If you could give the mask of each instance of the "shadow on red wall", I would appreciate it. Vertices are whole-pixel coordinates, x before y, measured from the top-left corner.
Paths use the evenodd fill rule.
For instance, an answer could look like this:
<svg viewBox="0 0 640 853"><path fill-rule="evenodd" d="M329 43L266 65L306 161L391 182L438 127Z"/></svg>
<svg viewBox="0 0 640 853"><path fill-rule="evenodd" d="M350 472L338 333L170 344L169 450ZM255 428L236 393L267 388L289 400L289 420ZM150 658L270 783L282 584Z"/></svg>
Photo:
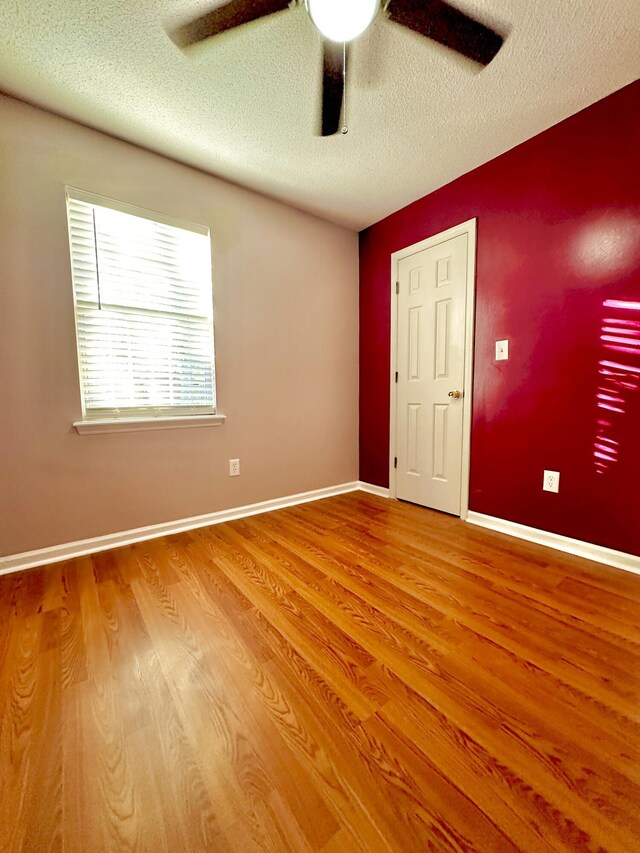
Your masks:
<svg viewBox="0 0 640 853"><path fill-rule="evenodd" d="M640 80L360 233L360 480L382 486L388 486L390 301L390 253L474 217L478 220L476 319L470 506L474 511L640 555ZM561 471L560 494L542 492L543 469ZM510 359L504 363L494 361L495 340L510 339Z"/></svg>

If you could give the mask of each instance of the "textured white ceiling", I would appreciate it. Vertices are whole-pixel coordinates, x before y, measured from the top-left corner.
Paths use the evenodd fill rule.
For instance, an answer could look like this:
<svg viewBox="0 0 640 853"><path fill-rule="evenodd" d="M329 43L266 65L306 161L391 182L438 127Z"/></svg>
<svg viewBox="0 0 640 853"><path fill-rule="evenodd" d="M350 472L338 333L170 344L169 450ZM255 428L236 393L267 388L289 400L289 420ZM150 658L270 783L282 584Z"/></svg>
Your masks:
<svg viewBox="0 0 640 853"><path fill-rule="evenodd" d="M204 0L4 0L0 5L0 89L161 153L359 230L545 129L640 76L640 1L624 0L458 0L459 7L510 33L495 62L482 71L452 52L380 18L354 46L347 91L348 136L316 137L321 67L321 41L304 9L298 7L218 37L185 55L167 38L165 27L217 4Z"/></svg>

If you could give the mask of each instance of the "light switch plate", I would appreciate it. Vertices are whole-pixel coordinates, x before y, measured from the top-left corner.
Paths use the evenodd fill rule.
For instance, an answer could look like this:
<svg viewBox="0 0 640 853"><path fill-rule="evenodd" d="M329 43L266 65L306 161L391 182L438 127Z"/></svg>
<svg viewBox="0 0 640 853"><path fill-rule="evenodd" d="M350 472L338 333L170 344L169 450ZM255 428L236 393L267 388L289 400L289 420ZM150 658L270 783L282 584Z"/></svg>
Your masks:
<svg viewBox="0 0 640 853"><path fill-rule="evenodd" d="M556 471L551 471L545 470L543 480L543 491L558 493L559 491L559 487L560 473Z"/></svg>
<svg viewBox="0 0 640 853"><path fill-rule="evenodd" d="M509 340L502 340L500 341L496 341L496 352L495 356L496 360L508 360L509 356Z"/></svg>

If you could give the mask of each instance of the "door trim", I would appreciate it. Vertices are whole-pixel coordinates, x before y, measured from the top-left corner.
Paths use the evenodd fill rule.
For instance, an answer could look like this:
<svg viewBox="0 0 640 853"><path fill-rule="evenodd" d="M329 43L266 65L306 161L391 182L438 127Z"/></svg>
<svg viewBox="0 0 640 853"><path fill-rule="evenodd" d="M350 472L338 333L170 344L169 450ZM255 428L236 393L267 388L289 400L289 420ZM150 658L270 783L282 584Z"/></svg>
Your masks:
<svg viewBox="0 0 640 853"><path fill-rule="evenodd" d="M391 256L391 305L390 392L389 493L390 498L396 498L396 471L393 460L396 456L396 429L397 385L395 381L395 373L397 369L397 306L396 283L398 279L398 265L401 260L423 250L455 237L466 234L468 238L464 368L462 462L460 519L466 520L469 510L470 455L473 377L475 301L476 244L477 220L474 218L395 252Z"/></svg>

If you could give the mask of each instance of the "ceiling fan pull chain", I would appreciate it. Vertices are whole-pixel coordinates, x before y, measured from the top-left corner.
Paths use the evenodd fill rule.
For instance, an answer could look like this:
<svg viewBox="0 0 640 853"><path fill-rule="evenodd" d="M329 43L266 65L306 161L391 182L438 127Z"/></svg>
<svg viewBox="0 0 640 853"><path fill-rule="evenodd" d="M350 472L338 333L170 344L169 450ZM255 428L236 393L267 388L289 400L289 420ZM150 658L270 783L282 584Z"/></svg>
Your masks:
<svg viewBox="0 0 640 853"><path fill-rule="evenodd" d="M342 134L348 134L347 117L347 56L346 43L343 43L343 119L344 123L341 129Z"/></svg>

